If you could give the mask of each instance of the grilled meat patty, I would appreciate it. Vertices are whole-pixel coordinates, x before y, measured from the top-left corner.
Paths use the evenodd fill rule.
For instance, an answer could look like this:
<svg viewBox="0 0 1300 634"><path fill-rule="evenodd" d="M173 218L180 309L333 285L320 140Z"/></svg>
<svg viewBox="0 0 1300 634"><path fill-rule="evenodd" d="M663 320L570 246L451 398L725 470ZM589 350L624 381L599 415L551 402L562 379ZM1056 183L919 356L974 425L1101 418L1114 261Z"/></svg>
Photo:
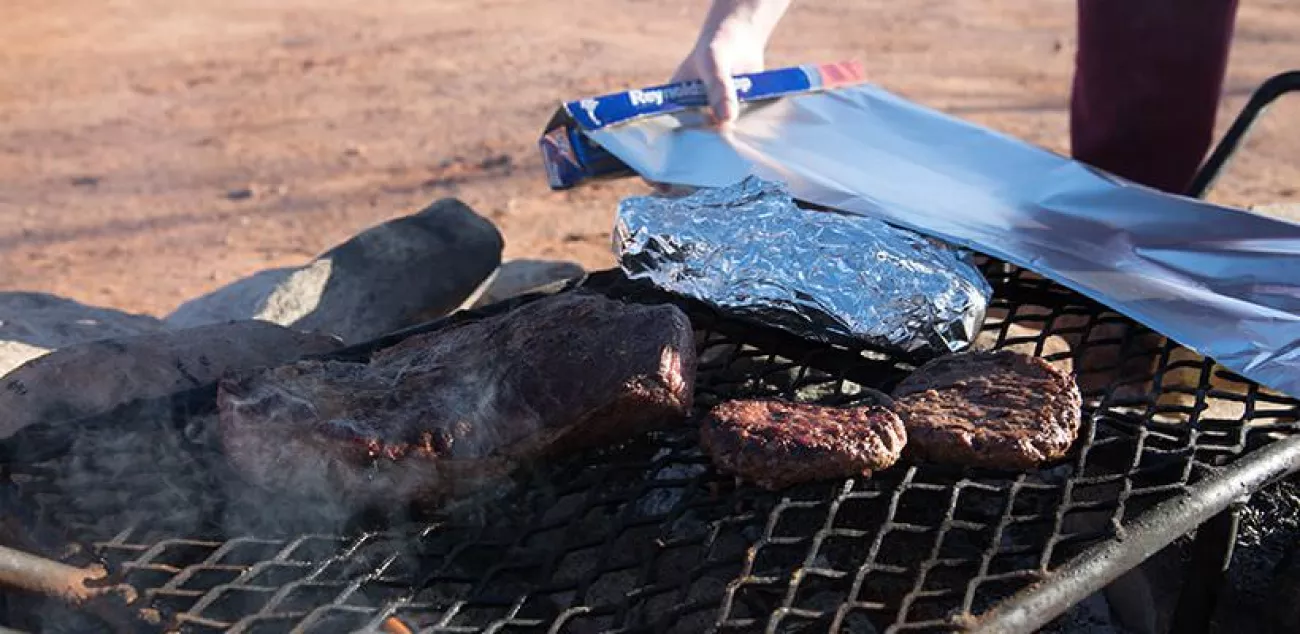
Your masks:
<svg viewBox="0 0 1300 634"><path fill-rule="evenodd" d="M900 383L893 392L894 408L908 428L908 455L936 462L1000 469L1025 469L1064 456L1077 437L1081 421L1081 393L1072 375L1036 357L1006 350L948 355L929 361Z"/></svg>
<svg viewBox="0 0 1300 634"><path fill-rule="evenodd" d="M231 377L219 383L220 440L232 464L248 481L266 488L341 499L357 505L379 502L434 501L467 493L506 474L522 462L556 453L615 443L683 418L692 405L695 365L694 335L687 317L676 307L632 305L584 293L566 293L538 300L510 312L408 339L375 354L369 363L306 361Z"/></svg>
<svg viewBox="0 0 1300 634"><path fill-rule="evenodd" d="M777 490L804 482L869 475L894 465L906 442L906 432L898 416L886 408L877 406L833 407L773 400L736 400L722 403L711 410L701 424L702 445L720 470L737 475L769 490Z"/></svg>

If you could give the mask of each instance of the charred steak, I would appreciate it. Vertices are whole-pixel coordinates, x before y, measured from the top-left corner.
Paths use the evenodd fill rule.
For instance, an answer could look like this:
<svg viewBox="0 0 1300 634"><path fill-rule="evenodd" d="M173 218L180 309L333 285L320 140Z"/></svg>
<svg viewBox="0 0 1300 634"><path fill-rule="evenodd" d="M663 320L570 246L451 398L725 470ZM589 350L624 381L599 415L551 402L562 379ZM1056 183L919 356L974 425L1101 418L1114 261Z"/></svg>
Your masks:
<svg viewBox="0 0 1300 634"><path fill-rule="evenodd" d="M1024 469L1064 456L1075 440L1081 423L1081 393L1072 375L1039 358L1007 350L946 355L924 364L894 388L895 407L908 429L908 455L937 462L1000 469Z"/></svg>
<svg viewBox="0 0 1300 634"><path fill-rule="evenodd" d="M906 432L898 416L886 408L877 406L833 407L773 400L737 400L722 403L711 410L701 425L702 444L719 470L737 475L769 490L779 490L793 485L812 481L870 475L895 464L906 442Z"/></svg>
<svg viewBox="0 0 1300 634"><path fill-rule="evenodd" d="M637 306L583 293L566 293L528 303L512 312L413 337L373 355L369 363L307 361L227 378L219 384L218 401L222 444L232 464L249 481L264 488L345 499L350 504L436 501L464 494L506 474L523 462L555 453L615 443L683 418L692 405L695 364L694 333L686 316L674 306Z"/></svg>

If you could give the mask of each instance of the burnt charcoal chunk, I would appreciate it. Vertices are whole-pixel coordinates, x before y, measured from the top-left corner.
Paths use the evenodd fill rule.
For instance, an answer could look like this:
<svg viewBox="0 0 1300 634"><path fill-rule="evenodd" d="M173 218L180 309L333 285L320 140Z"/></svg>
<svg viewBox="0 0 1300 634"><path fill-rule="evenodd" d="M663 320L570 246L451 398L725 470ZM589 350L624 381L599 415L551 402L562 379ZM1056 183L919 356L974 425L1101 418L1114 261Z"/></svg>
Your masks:
<svg viewBox="0 0 1300 634"><path fill-rule="evenodd" d="M233 465L246 479L261 487L313 496L340 497L355 505L438 500L469 493L502 477L524 462L554 454L619 443L639 434L679 422L692 406L695 365L693 330L686 316L672 305L636 306L584 293L567 293L539 300L508 313L409 338L375 354L368 364L312 360L231 377L220 383L218 398L223 445Z"/></svg>
<svg viewBox="0 0 1300 634"><path fill-rule="evenodd" d="M719 469L739 476L769 490L777 490L805 482L870 475L895 464L907 440L903 424L893 412L880 406L836 407L794 403L777 400L739 400L722 403L711 410L701 425L702 444Z"/></svg>
<svg viewBox="0 0 1300 634"><path fill-rule="evenodd" d="M894 390L894 407L908 428L908 456L944 463L998 469L1027 469L1064 456L1077 437L1081 422L1082 397L1073 376L1039 358L1006 350L948 355L930 361L901 382Z"/></svg>

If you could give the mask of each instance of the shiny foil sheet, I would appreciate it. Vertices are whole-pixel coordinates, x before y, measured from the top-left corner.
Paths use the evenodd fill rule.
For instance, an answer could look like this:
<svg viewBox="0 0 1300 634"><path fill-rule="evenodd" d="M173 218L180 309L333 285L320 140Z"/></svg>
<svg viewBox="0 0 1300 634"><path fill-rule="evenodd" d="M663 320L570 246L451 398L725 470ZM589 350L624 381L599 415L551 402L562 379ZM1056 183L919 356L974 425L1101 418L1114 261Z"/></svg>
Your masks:
<svg viewBox="0 0 1300 634"><path fill-rule="evenodd" d="M872 218L800 208L781 184L750 177L726 187L701 189L685 196L648 196L627 198L620 204L613 236L613 249L623 271L633 279L647 280L664 291L699 300L735 317L776 327L813 341L897 351L923 357L961 350L969 346L983 321L992 288L963 252Z"/></svg>
<svg viewBox="0 0 1300 634"><path fill-rule="evenodd" d="M798 200L885 221L1022 266L1079 292L1265 386L1300 397L1300 224L1148 189L978 125L931 110L870 84L744 105L740 119L724 131L711 128L697 111L649 117L588 133L593 140L650 182L701 187L728 185L750 175L782 182Z"/></svg>

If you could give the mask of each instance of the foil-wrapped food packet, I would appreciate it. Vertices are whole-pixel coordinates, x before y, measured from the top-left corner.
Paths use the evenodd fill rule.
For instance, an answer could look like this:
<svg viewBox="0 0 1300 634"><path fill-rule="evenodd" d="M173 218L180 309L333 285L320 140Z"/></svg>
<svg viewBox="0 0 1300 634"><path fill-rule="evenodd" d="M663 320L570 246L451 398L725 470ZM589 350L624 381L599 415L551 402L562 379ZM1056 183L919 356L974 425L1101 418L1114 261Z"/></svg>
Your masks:
<svg viewBox="0 0 1300 634"><path fill-rule="evenodd" d="M751 176L728 187L699 189L685 196L651 195L625 198L619 205L612 245L622 271L632 279L647 280L661 290L704 302L730 316L778 328L807 339L857 348L868 347L926 357L967 349L982 325L992 289L966 252L872 218L800 208L783 185Z"/></svg>

